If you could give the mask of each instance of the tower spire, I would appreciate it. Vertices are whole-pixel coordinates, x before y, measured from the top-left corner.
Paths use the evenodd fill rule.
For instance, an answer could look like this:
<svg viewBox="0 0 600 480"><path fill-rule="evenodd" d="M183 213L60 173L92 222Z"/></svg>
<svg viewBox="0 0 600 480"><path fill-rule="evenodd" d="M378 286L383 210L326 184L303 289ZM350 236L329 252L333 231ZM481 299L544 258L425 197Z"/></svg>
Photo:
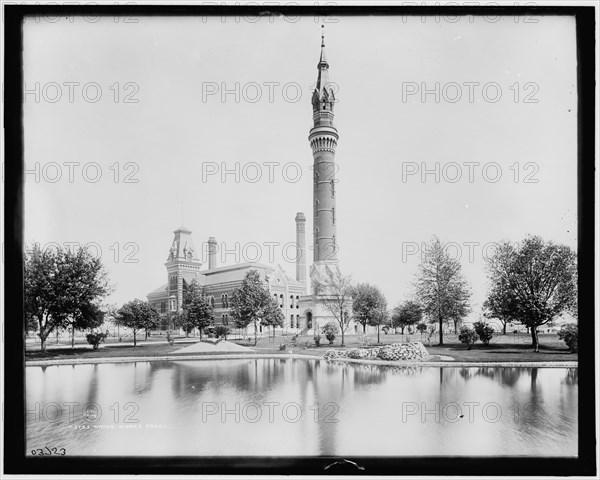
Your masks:
<svg viewBox="0 0 600 480"><path fill-rule="evenodd" d="M324 27L322 24L321 55L317 66L318 74L316 86L312 96L313 118L314 125L309 134L309 140L313 153L314 166L313 209L313 251L315 264L328 263L337 263L336 217L335 208L335 151L339 137L337 130L333 124L335 97L333 86L329 81L328 75L329 67L325 55Z"/></svg>

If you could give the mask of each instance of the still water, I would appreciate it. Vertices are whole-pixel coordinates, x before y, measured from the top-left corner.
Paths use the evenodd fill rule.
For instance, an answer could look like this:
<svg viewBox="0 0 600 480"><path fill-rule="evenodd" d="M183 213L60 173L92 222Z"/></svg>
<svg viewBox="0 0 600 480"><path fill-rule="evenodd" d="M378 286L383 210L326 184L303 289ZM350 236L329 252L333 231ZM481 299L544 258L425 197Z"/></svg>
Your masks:
<svg viewBox="0 0 600 480"><path fill-rule="evenodd" d="M397 367L336 363L298 359L243 359L33 367L26 367L27 429L27 451L30 455L46 448L68 455L188 456L253 455L419 456L442 455L577 456L577 368L521 368Z"/></svg>

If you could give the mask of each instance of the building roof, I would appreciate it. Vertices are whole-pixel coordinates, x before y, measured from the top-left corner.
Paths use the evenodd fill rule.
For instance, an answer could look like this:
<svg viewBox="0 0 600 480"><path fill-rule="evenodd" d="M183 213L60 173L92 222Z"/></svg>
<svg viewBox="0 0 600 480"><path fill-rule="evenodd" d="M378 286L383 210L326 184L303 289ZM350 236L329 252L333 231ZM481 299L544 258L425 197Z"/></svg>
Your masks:
<svg viewBox="0 0 600 480"><path fill-rule="evenodd" d="M160 287L154 290L147 294L147 297L154 296L165 295L167 294L167 290L168 284L165 284Z"/></svg>

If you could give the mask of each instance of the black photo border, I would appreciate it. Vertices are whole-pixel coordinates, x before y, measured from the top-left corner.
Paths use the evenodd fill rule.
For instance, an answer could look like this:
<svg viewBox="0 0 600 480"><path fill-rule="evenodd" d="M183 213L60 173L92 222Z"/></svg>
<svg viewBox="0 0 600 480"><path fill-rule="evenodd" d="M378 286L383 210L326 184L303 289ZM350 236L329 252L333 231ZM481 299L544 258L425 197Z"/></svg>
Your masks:
<svg viewBox="0 0 600 480"><path fill-rule="evenodd" d="M595 155L595 6L419 7L391 6L289 6L121 5L4 5L5 90L4 95L5 155L5 311L4 358L5 390L4 415L4 474L185 474L400 475L588 476L596 474L595 349L594 271L595 259L594 217ZM76 15L195 16L252 16L278 14L289 16L340 16L378 15L395 16L433 15L487 15L572 16L576 19L578 96L578 290L580 328L579 355L578 458L538 457L353 457L348 459L365 468L361 471L349 463L341 463L324 471L324 467L336 461L338 457L31 457L25 456L25 343L23 301L24 158L22 24L25 16L34 15L62 16Z"/></svg>

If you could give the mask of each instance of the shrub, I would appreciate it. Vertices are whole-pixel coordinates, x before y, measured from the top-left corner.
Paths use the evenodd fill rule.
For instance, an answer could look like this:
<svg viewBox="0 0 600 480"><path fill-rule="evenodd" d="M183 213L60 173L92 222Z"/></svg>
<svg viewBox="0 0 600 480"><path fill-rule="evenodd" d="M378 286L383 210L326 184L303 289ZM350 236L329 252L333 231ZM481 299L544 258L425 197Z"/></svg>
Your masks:
<svg viewBox="0 0 600 480"><path fill-rule="evenodd" d="M225 325L217 325L215 328L215 334L218 338L223 337L226 341L227 337L227 336L230 332L230 328Z"/></svg>
<svg viewBox="0 0 600 480"><path fill-rule="evenodd" d="M478 335L475 330L467 327L462 327L458 338L461 342L466 344L468 349L470 350L477 339Z"/></svg>
<svg viewBox="0 0 600 480"><path fill-rule="evenodd" d="M382 327L383 332L387 335L389 331L390 327L389 329L389 326L385 325L386 326Z"/></svg>
<svg viewBox="0 0 600 480"><path fill-rule="evenodd" d="M86 335L86 339L89 344L93 346L93 350L97 350L100 344L101 343L106 339L107 335L106 333L96 332L92 332Z"/></svg>
<svg viewBox="0 0 600 480"><path fill-rule="evenodd" d="M425 323L421 323L417 325L416 329L422 334L427 330L427 325Z"/></svg>
<svg viewBox="0 0 600 480"><path fill-rule="evenodd" d="M286 349L286 345L285 343L281 343L279 346L279 350L282 351Z"/></svg>
<svg viewBox="0 0 600 480"><path fill-rule="evenodd" d="M322 333L325 334L326 339L328 340L330 345L332 345L336 337L336 334L340 332L336 324L332 322L330 322L326 324L326 325L322 327Z"/></svg>
<svg viewBox="0 0 600 480"><path fill-rule="evenodd" d="M319 334L315 334L315 336L313 338L314 343L316 347L319 347L321 342L321 336Z"/></svg>
<svg viewBox="0 0 600 480"><path fill-rule="evenodd" d="M569 348L573 353L578 351L578 324L566 324L561 327L558 333L559 339L563 340Z"/></svg>
<svg viewBox="0 0 600 480"><path fill-rule="evenodd" d="M479 338L483 343L484 345L488 345L494 333L494 329L486 323L480 321L473 324L475 331Z"/></svg>

